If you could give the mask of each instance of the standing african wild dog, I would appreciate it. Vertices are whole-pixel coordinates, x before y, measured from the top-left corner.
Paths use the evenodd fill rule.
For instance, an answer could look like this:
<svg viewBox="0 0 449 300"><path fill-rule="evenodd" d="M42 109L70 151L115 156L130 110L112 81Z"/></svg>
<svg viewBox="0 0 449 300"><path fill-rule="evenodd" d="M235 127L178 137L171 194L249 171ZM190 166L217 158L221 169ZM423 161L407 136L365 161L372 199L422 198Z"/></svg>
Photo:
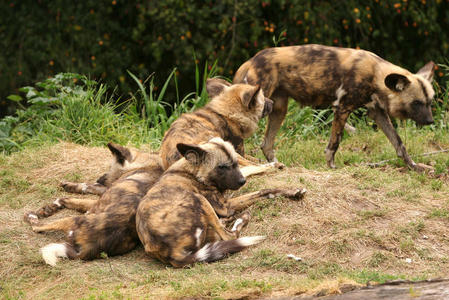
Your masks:
<svg viewBox="0 0 449 300"><path fill-rule="evenodd" d="M237 154L231 144L219 138L213 138L207 143L199 145L178 143L176 148L183 157L168 168L157 183L150 189L139 205L136 216L136 222L137 232L146 252L151 256L176 267L180 267L200 261L214 261L222 258L227 254L237 252L249 246L260 242L264 237L251 237L237 238L240 230L245 220L238 219L230 232L220 222L216 213L207 198L211 192L221 194L228 189L236 190L245 183L245 179L238 167Z"/></svg>
<svg viewBox="0 0 449 300"><path fill-rule="evenodd" d="M224 80L216 78L207 79L206 87L211 100L206 106L191 113L182 114L171 126L164 136L160 150L160 154L165 169L182 157L176 147L177 143L190 143L197 144L205 142L214 137L221 137L222 139L231 143L240 155L244 156L243 149L243 139L250 137L257 130L259 120L271 112L273 102L269 99L265 97L263 92L259 86L254 86L246 84L238 84L232 85ZM241 159L238 163L242 163Z"/></svg>
<svg viewBox="0 0 449 300"><path fill-rule="evenodd" d="M262 148L264 154L269 161L276 161L273 149L275 135L279 129L287 111L288 98L292 97L299 103L316 107L333 107L334 115L330 140L325 152L328 166L334 168L334 155L338 148L346 121L351 112L360 107L364 106L368 108L369 114L385 134L394 147L397 153L410 168L421 171L431 167L421 164L416 164L407 153L406 149L390 121L390 117L403 119L410 118L420 125L432 124L431 102L435 93L431 84L433 78L434 62L429 62L415 74L393 64L368 51L315 45L270 48L261 51L241 66L234 77L234 83L259 84L267 96L274 100L273 109L269 116L269 120Z"/></svg>
<svg viewBox="0 0 449 300"><path fill-rule="evenodd" d="M121 146L110 143L108 147L114 155L115 159L109 172L101 177L111 186L102 195L98 201L82 199L60 199L34 213L27 213L24 218L31 223L34 232L54 231L58 230L67 233L67 243L52 243L42 248L41 252L44 259L49 265L55 265L59 257L68 257L72 259L78 258L86 260L97 258L103 252L111 256L126 253L133 249L139 242L135 227L135 216L137 207L140 201L152 185L159 179L163 172L162 164L158 155L144 153L127 149ZM63 218L46 224L40 224L37 219L48 216L63 207L73 208L88 213L80 216Z"/></svg>

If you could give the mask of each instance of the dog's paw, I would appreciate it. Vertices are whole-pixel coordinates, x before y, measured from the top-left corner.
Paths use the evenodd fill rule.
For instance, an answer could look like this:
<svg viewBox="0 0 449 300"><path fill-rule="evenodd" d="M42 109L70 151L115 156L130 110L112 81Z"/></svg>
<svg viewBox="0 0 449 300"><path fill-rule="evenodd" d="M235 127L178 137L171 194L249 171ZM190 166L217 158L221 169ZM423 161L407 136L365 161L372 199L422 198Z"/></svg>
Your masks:
<svg viewBox="0 0 449 300"><path fill-rule="evenodd" d="M87 190L88 186L86 183L79 183L65 182L61 182L60 185L66 192L70 193L85 194Z"/></svg>
<svg viewBox="0 0 449 300"><path fill-rule="evenodd" d="M285 168L285 164L281 163L276 161L275 163L274 161L274 167L281 170Z"/></svg>
<svg viewBox="0 0 449 300"><path fill-rule="evenodd" d="M298 189L294 190L289 193L287 193L286 197L288 197L290 199L298 201L298 200L302 200L307 191L305 188L301 188L303 189Z"/></svg>
<svg viewBox="0 0 449 300"><path fill-rule="evenodd" d="M433 174L435 171L433 167L422 163L416 163L413 167L414 170L418 172L424 173Z"/></svg>
<svg viewBox="0 0 449 300"><path fill-rule="evenodd" d="M37 225L39 222L38 216L33 212L26 212L23 218L25 222L30 224L33 225Z"/></svg>

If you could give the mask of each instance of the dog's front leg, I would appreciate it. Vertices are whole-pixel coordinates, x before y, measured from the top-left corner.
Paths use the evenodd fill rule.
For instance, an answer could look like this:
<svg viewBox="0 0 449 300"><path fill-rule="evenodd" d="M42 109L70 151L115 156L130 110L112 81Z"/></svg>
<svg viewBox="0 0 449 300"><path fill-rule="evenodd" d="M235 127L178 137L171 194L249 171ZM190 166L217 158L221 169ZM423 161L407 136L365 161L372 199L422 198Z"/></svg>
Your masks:
<svg viewBox="0 0 449 300"><path fill-rule="evenodd" d="M272 112L268 115L268 123L266 132L264 140L261 146L262 151L269 162L277 162L273 149L274 145L275 137L278 131L279 130L287 112L288 106L288 97L273 96L274 103Z"/></svg>
<svg viewBox="0 0 449 300"><path fill-rule="evenodd" d="M406 149L400 137L394 128L388 115L385 110L377 106L374 108L369 108L369 115L376 123L381 129L387 137L395 149L398 156L402 158L409 168L413 169L420 172L427 171L431 170L432 168L428 166L421 164L416 164L411 158L408 154Z"/></svg>
<svg viewBox="0 0 449 300"><path fill-rule="evenodd" d="M303 198L306 191L305 189L264 189L259 191L253 192L236 197L228 199L227 202L229 203L231 210L239 211L247 208L253 204L260 199L269 197L282 196L291 199L295 200L299 200Z"/></svg>
<svg viewBox="0 0 449 300"><path fill-rule="evenodd" d="M107 187L102 184L98 183L91 184L89 183L77 183L67 182L63 182L62 181L61 186L65 191L70 193L85 194L92 194L100 196L107 190Z"/></svg>
<svg viewBox="0 0 449 300"><path fill-rule="evenodd" d="M325 151L325 153L327 164L330 168L335 168L334 159L335 154L338 148L341 141L342 136L344 127L345 127L346 121L352 111L353 110L347 109L343 109L339 107L334 108L334 118L332 124L331 134L329 143Z"/></svg>
<svg viewBox="0 0 449 300"><path fill-rule="evenodd" d="M204 196L200 194L196 194L197 198L201 201L201 206L202 210L206 217L208 226L210 226L218 235L222 240L231 240L237 238L237 233L227 230L220 221L214 209L209 202Z"/></svg>

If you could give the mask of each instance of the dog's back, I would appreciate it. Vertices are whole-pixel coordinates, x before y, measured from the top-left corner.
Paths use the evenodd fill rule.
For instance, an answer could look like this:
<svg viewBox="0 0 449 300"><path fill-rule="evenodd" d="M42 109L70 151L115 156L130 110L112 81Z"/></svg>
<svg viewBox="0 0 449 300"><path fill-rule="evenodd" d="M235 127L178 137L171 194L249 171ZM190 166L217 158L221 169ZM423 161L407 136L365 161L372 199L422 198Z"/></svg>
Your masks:
<svg viewBox="0 0 449 300"><path fill-rule="evenodd" d="M206 142L215 137L219 137L226 141L230 142L238 152L243 147L243 139L250 137L257 129L259 120L271 111L272 101L264 97L263 93L258 86L254 86L246 84L241 84L231 85L223 80L215 78L207 80L207 88L209 95L212 99L206 106L191 113L182 114L171 126L164 136L160 150L160 155L162 159L164 168L166 169L181 157L175 146L179 143L185 143L198 144Z"/></svg>

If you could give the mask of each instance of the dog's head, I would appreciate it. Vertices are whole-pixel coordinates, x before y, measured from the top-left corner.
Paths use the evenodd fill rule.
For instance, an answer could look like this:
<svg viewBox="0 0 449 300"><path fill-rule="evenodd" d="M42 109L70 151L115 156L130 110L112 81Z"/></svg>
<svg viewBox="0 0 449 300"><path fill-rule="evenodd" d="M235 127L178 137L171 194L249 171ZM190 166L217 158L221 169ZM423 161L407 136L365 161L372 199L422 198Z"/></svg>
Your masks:
<svg viewBox="0 0 449 300"><path fill-rule="evenodd" d="M408 118L413 120L419 125L428 125L434 123L431 108L432 100L435 94L431 83L433 78L435 64L433 62L429 62L415 74L406 74L392 73L386 76L384 82L388 90L389 114L393 117L404 119Z"/></svg>
<svg viewBox="0 0 449 300"><path fill-rule="evenodd" d="M265 96L259 85L239 84L231 84L222 79L216 78L207 79L206 88L211 99L210 105L211 105L213 109L234 121L247 128L246 133L249 137L257 128L257 124L260 119L271 113L273 106L273 101Z"/></svg>
<svg viewBox="0 0 449 300"><path fill-rule="evenodd" d="M177 144L177 149L181 154L191 165L197 179L201 182L207 185L216 187L219 191L224 191L229 189L234 190L238 189L245 184L246 181L239 168L237 160L237 154L231 144L222 140L221 138L213 138L208 142L200 145L186 144L181 143Z"/></svg>
<svg viewBox="0 0 449 300"><path fill-rule="evenodd" d="M112 185L113 182L120 178L123 174L142 168L153 166L160 166L161 164L160 160L158 155L143 152L132 149L117 144L111 143L106 144L113 155L113 160L110 166L109 171L100 177L97 181L97 183L104 185L108 187Z"/></svg>

